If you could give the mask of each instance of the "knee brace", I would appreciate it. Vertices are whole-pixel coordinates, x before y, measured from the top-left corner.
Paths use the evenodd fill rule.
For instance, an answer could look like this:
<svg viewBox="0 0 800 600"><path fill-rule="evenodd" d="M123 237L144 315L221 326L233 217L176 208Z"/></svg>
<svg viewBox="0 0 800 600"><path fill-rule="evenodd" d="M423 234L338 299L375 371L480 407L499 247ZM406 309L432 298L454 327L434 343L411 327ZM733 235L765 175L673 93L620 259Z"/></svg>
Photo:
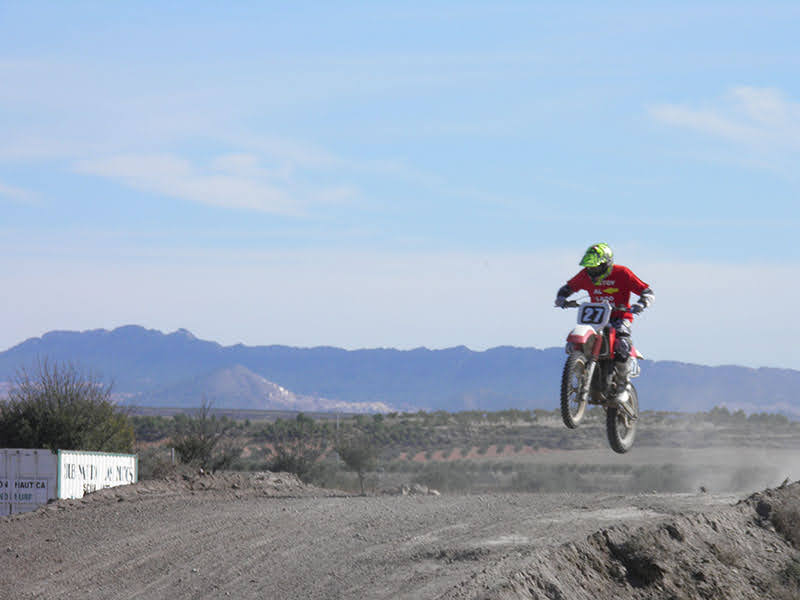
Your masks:
<svg viewBox="0 0 800 600"><path fill-rule="evenodd" d="M618 333L614 346L615 360L621 362L627 361L630 355L633 346L631 338L629 335L619 335Z"/></svg>

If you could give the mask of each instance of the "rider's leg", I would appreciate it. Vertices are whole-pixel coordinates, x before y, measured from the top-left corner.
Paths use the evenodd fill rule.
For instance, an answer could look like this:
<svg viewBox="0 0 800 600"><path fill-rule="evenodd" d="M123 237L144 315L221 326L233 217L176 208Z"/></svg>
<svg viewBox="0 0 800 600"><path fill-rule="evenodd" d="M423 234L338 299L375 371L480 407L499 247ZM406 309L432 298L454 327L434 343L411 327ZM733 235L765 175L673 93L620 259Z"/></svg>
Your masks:
<svg viewBox="0 0 800 600"><path fill-rule="evenodd" d="M615 319L611 324L616 330L616 339L614 347L615 361L615 370L616 394L619 395L625 390L630 379L630 371L629 364L630 354L633 346L631 338L631 320Z"/></svg>

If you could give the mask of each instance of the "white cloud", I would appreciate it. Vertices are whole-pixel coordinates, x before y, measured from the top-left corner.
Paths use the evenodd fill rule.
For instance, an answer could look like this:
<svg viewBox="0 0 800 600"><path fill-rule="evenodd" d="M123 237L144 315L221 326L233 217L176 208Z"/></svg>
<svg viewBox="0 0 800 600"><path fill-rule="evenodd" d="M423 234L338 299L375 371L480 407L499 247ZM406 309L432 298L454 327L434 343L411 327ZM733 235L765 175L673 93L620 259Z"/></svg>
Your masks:
<svg viewBox="0 0 800 600"><path fill-rule="evenodd" d="M232 174L248 177L262 177L275 174L269 172L261 166L258 156L246 153L237 153L222 155L214 158L211 165L214 169Z"/></svg>
<svg viewBox="0 0 800 600"><path fill-rule="evenodd" d="M778 89L741 86L732 89L721 102L702 108L671 104L658 105L650 108L650 115L656 120L666 124L691 130L737 144L757 153L768 153L788 151L800 151L800 103L790 100Z"/></svg>
<svg viewBox="0 0 800 600"><path fill-rule="evenodd" d="M329 102L332 89L328 78L338 79L311 61L300 65L308 70L308 89L295 99L295 85L287 86L282 78L296 70L271 65L274 70L254 77L246 71L208 73L199 79L169 63L156 68L134 63L122 72L115 61L68 62L52 60L0 61L0 110L10 117L0 124L0 162L24 164L75 163L74 169L82 174L106 177L143 191L210 205L293 215L311 213L313 205L350 203L358 195L349 182L352 174L366 174L431 186L442 186L435 178L392 158L342 156L312 138L275 135L271 124L273 104L296 107L299 102ZM202 165L197 157L198 140L202 146L216 147L227 154ZM267 125L261 128L252 124L254 114Z"/></svg>
<svg viewBox="0 0 800 600"><path fill-rule="evenodd" d="M268 180L267 173L259 168L257 158L252 156L222 157L213 162L211 168L202 170L186 160L169 154L156 155L123 155L105 158L76 161L74 168L76 172L118 180L131 187L147 192L213 206L252 210L279 214L298 215L304 211L301 203Z"/></svg>
<svg viewBox="0 0 800 600"><path fill-rule="evenodd" d="M21 188L5 184L0 180L0 199L6 199L16 203L27 204L34 202L36 198L36 194L28 190Z"/></svg>

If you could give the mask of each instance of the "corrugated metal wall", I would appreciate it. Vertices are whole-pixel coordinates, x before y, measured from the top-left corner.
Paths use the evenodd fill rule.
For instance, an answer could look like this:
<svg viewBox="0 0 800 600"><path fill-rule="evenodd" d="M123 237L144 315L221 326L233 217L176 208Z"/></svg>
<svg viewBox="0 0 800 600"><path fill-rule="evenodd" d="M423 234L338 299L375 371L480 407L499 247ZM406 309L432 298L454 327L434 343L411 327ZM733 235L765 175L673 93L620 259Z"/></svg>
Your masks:
<svg viewBox="0 0 800 600"><path fill-rule="evenodd" d="M86 493L101 489L137 482L138 474L137 470L138 464L136 455L89 452L65 451L59 450L58 454L59 464L59 475L58 498L80 498Z"/></svg>
<svg viewBox="0 0 800 600"><path fill-rule="evenodd" d="M56 454L47 449L0 449L0 516L31 511L55 498L81 498L86 493L105 488L134 483L138 480L138 457L134 455L91 452L60 451Z"/></svg>
<svg viewBox="0 0 800 600"><path fill-rule="evenodd" d="M30 511L58 496L58 456L47 449L0 449L0 515L5 515Z"/></svg>

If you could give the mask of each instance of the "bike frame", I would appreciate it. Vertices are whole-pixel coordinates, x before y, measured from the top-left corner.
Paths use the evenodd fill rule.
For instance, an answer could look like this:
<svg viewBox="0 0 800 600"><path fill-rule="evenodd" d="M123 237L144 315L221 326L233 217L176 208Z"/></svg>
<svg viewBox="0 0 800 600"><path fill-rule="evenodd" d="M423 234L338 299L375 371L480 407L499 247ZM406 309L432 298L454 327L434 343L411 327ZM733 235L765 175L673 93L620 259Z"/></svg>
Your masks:
<svg viewBox="0 0 800 600"><path fill-rule="evenodd" d="M581 397L586 397L588 402L592 404L605 404L606 385L604 381L595 382L595 372L599 363L601 367L600 378L608 378L614 359L614 348L616 343L617 331L609 322L611 318L606 318L599 328L579 323L568 336L565 350L568 354L574 352L582 352L587 358L585 377L580 391ZM613 307L605 302L608 311L628 309L626 307ZM603 399L595 399L591 393L593 386ZM630 354L634 359L642 357L633 347ZM637 376L639 372L638 365L633 368L633 376ZM581 306L576 302L569 305L577 307Z"/></svg>
<svg viewBox="0 0 800 600"><path fill-rule="evenodd" d="M563 421L568 428L575 429L583 419L587 404L602 406L606 414L606 429L610 445L615 452L624 453L629 450L634 440L636 423L638 419L638 395L634 386L626 381L639 375L637 358L644 358L632 345L627 362L616 362L614 352L619 331L611 324L611 317L615 312L631 310L626 306L614 306L608 301L579 303L574 301L567 301L557 304L563 308L578 308L577 326L570 332L565 349L569 356L564 365L561 387L561 412ZM620 366L625 366L626 374L618 371ZM619 388L625 383L624 389Z"/></svg>

